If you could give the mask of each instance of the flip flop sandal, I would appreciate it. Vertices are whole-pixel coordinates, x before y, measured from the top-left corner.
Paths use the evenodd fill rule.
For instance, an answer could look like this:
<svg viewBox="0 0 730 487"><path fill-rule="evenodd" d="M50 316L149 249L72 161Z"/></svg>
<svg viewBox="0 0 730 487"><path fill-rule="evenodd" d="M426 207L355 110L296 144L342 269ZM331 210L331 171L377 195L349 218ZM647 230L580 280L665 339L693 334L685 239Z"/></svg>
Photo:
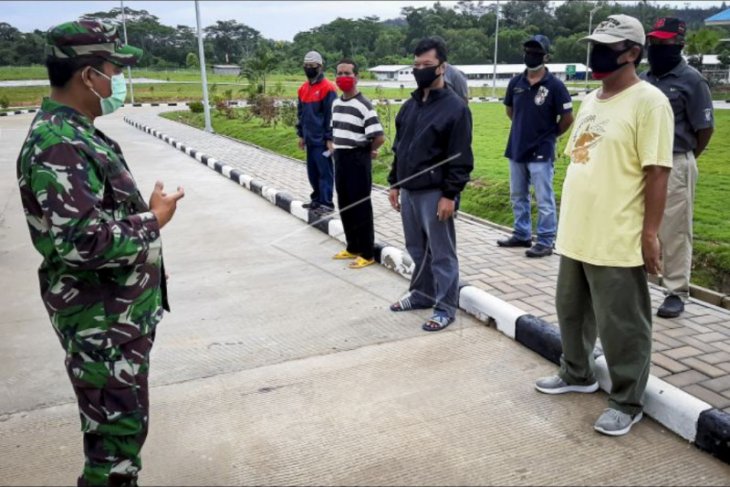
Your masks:
<svg viewBox="0 0 730 487"><path fill-rule="evenodd" d="M431 332L443 330L456 320L454 318L442 315L435 315L422 325L422 330Z"/></svg>
<svg viewBox="0 0 730 487"><path fill-rule="evenodd" d="M333 256L334 261L335 260L344 260L355 259L359 256L356 254L350 253L350 252L346 250L342 250Z"/></svg>
<svg viewBox="0 0 730 487"><path fill-rule="evenodd" d="M429 309L433 306L414 305L409 296L405 296L407 297L402 298L396 302L390 305L390 310L394 312L400 312L413 310L420 309Z"/></svg>
<svg viewBox="0 0 730 487"><path fill-rule="evenodd" d="M360 269L371 265L375 263L374 259L365 259L361 257L357 257L355 261L351 263L350 263L348 267L352 269Z"/></svg>

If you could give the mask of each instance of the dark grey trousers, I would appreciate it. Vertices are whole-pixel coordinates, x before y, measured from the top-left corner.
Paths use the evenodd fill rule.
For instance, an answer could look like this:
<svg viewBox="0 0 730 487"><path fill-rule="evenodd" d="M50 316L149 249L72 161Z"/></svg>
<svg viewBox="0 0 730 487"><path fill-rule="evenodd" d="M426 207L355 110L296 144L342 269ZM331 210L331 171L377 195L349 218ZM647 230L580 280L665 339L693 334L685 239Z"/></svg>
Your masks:
<svg viewBox="0 0 730 487"><path fill-rule="evenodd" d="M435 310L446 314L453 318L458 308L459 282L459 275L454 218L439 222L437 216L438 203L443 194L439 189L411 191L403 189L401 193L401 212L407 251L415 263L415 267L410 286L412 300L418 305L434 306Z"/></svg>

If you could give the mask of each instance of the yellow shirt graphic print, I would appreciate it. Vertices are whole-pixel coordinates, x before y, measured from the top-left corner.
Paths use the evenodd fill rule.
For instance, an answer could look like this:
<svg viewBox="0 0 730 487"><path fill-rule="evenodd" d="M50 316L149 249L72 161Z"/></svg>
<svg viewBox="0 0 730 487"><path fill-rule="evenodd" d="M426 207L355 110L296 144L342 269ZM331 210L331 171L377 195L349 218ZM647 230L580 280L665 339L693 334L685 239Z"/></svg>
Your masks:
<svg viewBox="0 0 730 487"><path fill-rule="evenodd" d="M572 163L585 164L590 161L590 151L597 143L600 137L600 135L590 131L586 130L578 136L573 149L570 154Z"/></svg>
<svg viewBox="0 0 730 487"><path fill-rule="evenodd" d="M597 99L597 90L587 95L580 108L565 153L571 159L563 186L556 248L561 255L594 265L620 267L633 267L643 265L641 246L644 210L645 167L653 165L671 167L674 129L674 118L669 102L662 92L648 83L643 81L606 100Z"/></svg>

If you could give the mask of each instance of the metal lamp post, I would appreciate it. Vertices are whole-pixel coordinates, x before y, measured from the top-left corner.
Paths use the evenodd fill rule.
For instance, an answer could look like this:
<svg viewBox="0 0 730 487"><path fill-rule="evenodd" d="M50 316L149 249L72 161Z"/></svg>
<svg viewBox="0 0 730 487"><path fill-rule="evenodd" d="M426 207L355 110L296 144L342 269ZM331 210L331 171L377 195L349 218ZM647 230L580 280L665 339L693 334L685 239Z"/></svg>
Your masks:
<svg viewBox="0 0 730 487"><path fill-rule="evenodd" d="M494 58L493 67L493 82L492 97L496 99L496 91L497 69L498 43L499 27L499 15L500 11L499 6L499 0L497 0L496 5L496 17L495 40Z"/></svg>
<svg viewBox="0 0 730 487"><path fill-rule="evenodd" d="M588 92L588 76L590 56L590 42L587 42L586 52L585 83L585 91ZM589 18L589 24L588 35L590 36L592 32L592 19L595 12L601 8L597 6L590 11Z"/></svg>
<svg viewBox="0 0 730 487"><path fill-rule="evenodd" d="M205 131L213 133L211 123L209 102L208 99L208 94L207 79L205 65L205 59L203 41L202 31L201 27L199 5L198 0L195 0L196 17L199 54L199 61L201 72L203 95L204 114L205 122Z"/></svg>
<svg viewBox="0 0 730 487"><path fill-rule="evenodd" d="M125 12L124 1L120 0L122 13L123 32L124 36L124 42L126 46L128 43L127 37L126 22L126 16ZM135 101L134 96L133 84L132 79L131 66L127 66L128 74L130 92L131 102L133 105Z"/></svg>

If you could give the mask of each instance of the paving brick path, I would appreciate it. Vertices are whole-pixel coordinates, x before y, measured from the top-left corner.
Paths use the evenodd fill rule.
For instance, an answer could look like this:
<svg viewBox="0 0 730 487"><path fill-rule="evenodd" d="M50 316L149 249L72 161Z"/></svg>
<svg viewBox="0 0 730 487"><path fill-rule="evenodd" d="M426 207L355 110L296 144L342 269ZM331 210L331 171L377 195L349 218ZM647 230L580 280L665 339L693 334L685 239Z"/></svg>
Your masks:
<svg viewBox="0 0 730 487"><path fill-rule="evenodd" d="M730 414L730 311L692 300L680 319L666 320L655 316L652 374ZM523 249L504 249L496 246L496 240L505 236L505 232L495 227L461 218L457 222L461 279L515 305L525 311L557 325L554 300L559 257L555 256L537 260L525 258ZM310 190L304 164L288 158L159 117L159 113L171 108L136 108L124 114L137 122L154 128L193 148L241 170L247 174L304 201L308 200ZM385 191L375 190L373 194L376 238L401 248L405 245L399 214L391 210ZM663 296L660 288L651 285L651 293L654 309L661 303Z"/></svg>

